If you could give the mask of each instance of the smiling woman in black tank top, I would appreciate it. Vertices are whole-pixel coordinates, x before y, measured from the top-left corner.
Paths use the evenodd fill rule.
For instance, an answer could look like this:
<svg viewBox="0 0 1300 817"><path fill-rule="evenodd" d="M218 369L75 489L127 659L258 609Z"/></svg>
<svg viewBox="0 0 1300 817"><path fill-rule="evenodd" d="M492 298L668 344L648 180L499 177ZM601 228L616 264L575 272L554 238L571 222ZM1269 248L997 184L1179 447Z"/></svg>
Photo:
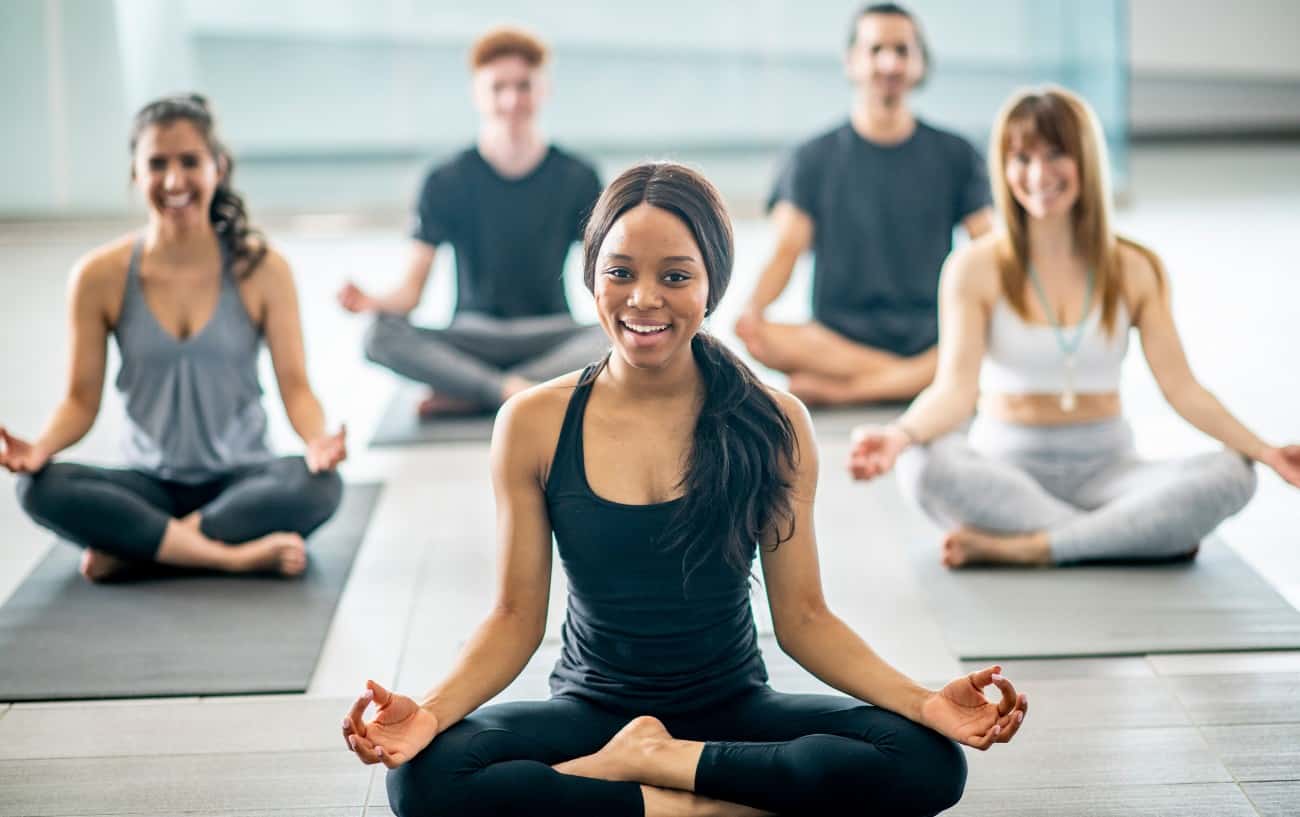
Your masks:
<svg viewBox="0 0 1300 817"><path fill-rule="evenodd" d="M149 210L148 225L88 254L73 270L70 301L71 351L67 392L41 434L30 443L0 427L0 466L20 475L16 489L23 508L34 521L83 548L82 573L92 581L120 577L133 565L151 563L234 572L264 571L299 576L308 565L304 538L335 513L343 486L334 468L345 456L343 433L327 433L323 411L307 380L294 280L287 263L248 222L242 199L232 189L233 158L217 138L213 113L202 96L184 95L151 101L136 116L130 140L131 176ZM128 430L123 442L127 468L101 468L53 458L87 434L97 417L106 373L107 341L115 338L122 362L115 382L125 405ZM263 341L269 349L288 418L306 445L306 456L276 458L267 447L257 361Z"/></svg>
<svg viewBox="0 0 1300 817"><path fill-rule="evenodd" d="M825 606L811 528L818 458L809 418L798 400L762 385L742 363L700 328L725 291L732 267L732 235L719 195L705 179L678 164L645 164L626 171L602 194L586 231L584 268L613 351L603 363L531 389L508 401L497 421L491 454L502 557L498 601L447 677L418 702L370 682L344 721L344 738L363 762L387 764L390 803L398 815L623 815L809 813L856 802L873 804L873 814L933 815L957 801L964 785L966 764L954 740L982 749L1015 735L1027 704L995 667L965 676L936 692L922 688L891 668ZM480 707L516 678L543 638L551 571L552 534L570 584L562 653L551 676L551 699ZM768 688L749 603L748 583L755 556L760 555L777 639L786 652L820 679L852 696L787 695ZM991 683L1001 687L1002 704L991 704L980 691ZM371 702L380 707L372 721L363 718Z"/></svg>

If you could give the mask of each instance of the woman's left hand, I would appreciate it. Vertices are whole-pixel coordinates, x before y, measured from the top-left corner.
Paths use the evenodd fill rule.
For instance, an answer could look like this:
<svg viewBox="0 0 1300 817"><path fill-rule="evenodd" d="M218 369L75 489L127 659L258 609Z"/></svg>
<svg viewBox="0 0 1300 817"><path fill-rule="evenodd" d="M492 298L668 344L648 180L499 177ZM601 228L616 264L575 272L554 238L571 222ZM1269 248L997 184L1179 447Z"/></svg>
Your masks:
<svg viewBox="0 0 1300 817"><path fill-rule="evenodd" d="M1001 675L1001 667L993 666L955 680L930 696L921 707L922 724L958 742L984 751L994 743L1007 743L1016 734L1027 713L1027 697L1018 695L1012 683ZM983 689L990 685L996 685L1002 694L999 703L992 703L983 695Z"/></svg>
<svg viewBox="0 0 1300 817"><path fill-rule="evenodd" d="M1270 467L1286 481L1296 487L1300 487L1300 445L1290 445L1282 447L1269 447L1259 459L1259 461Z"/></svg>
<svg viewBox="0 0 1300 817"><path fill-rule="evenodd" d="M345 436L346 432L346 425L342 425L337 433L321 435L308 443L305 459L309 472L314 473L332 470L347 457Z"/></svg>

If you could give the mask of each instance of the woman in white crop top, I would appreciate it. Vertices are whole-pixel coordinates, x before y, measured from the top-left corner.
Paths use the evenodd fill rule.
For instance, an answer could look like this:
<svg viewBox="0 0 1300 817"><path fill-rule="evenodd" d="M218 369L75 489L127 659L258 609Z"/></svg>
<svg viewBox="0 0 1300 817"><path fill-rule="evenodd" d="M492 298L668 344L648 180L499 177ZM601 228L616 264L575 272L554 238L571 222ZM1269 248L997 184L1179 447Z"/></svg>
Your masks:
<svg viewBox="0 0 1300 817"><path fill-rule="evenodd" d="M1055 564L1095 560L1167 560L1193 557L1202 539L1247 503L1255 488L1254 460L1267 465L1292 484L1300 487L1300 446L1276 447L1263 442L1231 415L1192 375L1171 315L1168 283L1158 257L1141 245L1115 235L1111 227L1105 146L1094 114L1082 99L1062 89L1051 87L1016 94L998 117L990 144L990 166L1001 229L952 254L941 279L939 364L935 381L895 424L855 429L849 468L856 479L871 479L898 464L903 492L949 532L943 544L942 561L951 567L983 562ZM1131 326L1139 330L1146 359L1167 401L1188 422L1225 445L1223 450L1167 463L1142 462L1135 453L1131 430L1121 415L1117 384ZM956 430L974 411L980 408L968 435Z"/></svg>

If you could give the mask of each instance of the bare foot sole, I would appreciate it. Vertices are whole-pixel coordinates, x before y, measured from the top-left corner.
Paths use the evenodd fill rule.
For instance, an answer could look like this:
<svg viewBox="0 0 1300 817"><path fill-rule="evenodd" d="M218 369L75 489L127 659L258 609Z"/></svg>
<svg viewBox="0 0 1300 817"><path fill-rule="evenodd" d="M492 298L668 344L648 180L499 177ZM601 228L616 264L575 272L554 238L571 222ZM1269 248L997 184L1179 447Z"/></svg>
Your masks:
<svg viewBox="0 0 1300 817"><path fill-rule="evenodd" d="M949 533L942 543L941 561L946 567L955 568L978 564L1048 565L1050 561L1050 551L1045 538L1040 534L1032 534L999 536L967 527L962 527Z"/></svg>
<svg viewBox="0 0 1300 817"><path fill-rule="evenodd" d="M79 570L80 574L89 581L99 583L124 578L130 571L134 563L88 547L83 553Z"/></svg>
<svg viewBox="0 0 1300 817"><path fill-rule="evenodd" d="M431 393L418 404L417 411L418 418L427 419L439 416L450 416L476 414L483 411L483 407L475 402L443 395Z"/></svg>
<svg viewBox="0 0 1300 817"><path fill-rule="evenodd" d="M659 720L649 716L642 716L633 719L596 753L554 766L555 770L565 774L612 781L636 780L643 761L656 745L671 740L671 736Z"/></svg>
<svg viewBox="0 0 1300 817"><path fill-rule="evenodd" d="M235 547L236 555L234 572L273 572L290 577L300 575L306 568L307 560L304 539L296 533L273 533L268 535Z"/></svg>

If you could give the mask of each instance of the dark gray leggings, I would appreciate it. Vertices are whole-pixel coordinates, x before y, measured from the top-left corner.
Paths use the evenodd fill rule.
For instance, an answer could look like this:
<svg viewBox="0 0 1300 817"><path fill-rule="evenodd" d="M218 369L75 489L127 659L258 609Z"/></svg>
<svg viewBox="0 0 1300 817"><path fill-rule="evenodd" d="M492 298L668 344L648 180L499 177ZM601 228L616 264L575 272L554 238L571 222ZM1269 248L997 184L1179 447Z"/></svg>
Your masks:
<svg viewBox="0 0 1300 817"><path fill-rule="evenodd" d="M928 817L952 806L962 795L966 774L965 755L952 741L899 715L840 696L782 694L764 686L701 712L660 718L674 737L707 742L696 771L695 792L701 796L791 815L865 814ZM546 815L569 817L643 815L639 783L597 780L558 773L550 766L597 751L632 718L629 714L613 712L574 697L562 696L545 701L505 703L482 708L447 730L411 761L387 774L390 805L399 817Z"/></svg>
<svg viewBox="0 0 1300 817"><path fill-rule="evenodd" d="M336 471L310 474L302 457L285 457L199 484L172 483L134 470L104 468L64 462L52 463L36 474L20 477L16 487L21 506L38 523L71 542L129 560L154 561L169 520L201 512L200 530L209 538L233 545L274 532L296 532L306 537L335 512L342 497L342 482Z"/></svg>
<svg viewBox="0 0 1300 817"><path fill-rule="evenodd" d="M448 396L474 401L490 410L499 407L504 379L513 374L536 383L573 371L601 358L609 348L608 338L599 326L579 326L568 314L502 319L476 313L461 313L444 330L413 326L404 316L380 315L370 327L365 338L365 357L408 378L423 383Z"/></svg>

